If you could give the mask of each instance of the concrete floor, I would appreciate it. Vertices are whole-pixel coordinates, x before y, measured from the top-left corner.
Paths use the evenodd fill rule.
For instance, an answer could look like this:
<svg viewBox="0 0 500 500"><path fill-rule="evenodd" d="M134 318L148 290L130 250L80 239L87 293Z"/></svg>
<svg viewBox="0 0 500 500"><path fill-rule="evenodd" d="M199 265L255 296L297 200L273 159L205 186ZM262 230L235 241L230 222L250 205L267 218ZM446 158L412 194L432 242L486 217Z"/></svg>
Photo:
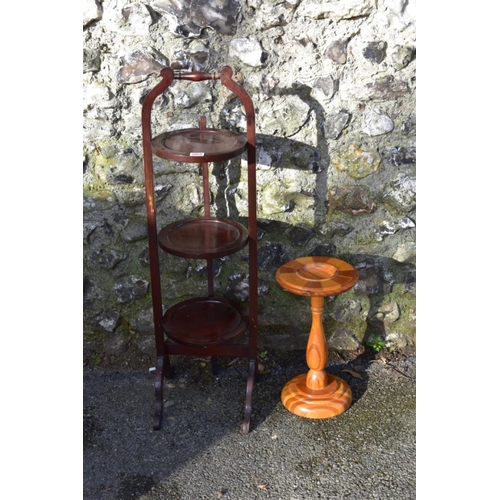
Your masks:
<svg viewBox="0 0 500 500"><path fill-rule="evenodd" d="M280 400L281 388L290 378L307 370L304 352L272 350L265 353L261 368L263 372L254 390L251 432L245 436L241 430L243 417L246 380L246 360L223 360L224 367L217 376L211 375L209 358L172 357L176 377L166 381L162 430L153 431L154 375L147 370L114 372L85 368L84 376L84 500L98 500L277 499L282 500L309 499L416 499L416 358L410 357L383 363L360 358L344 362L337 360L328 362L327 371L345 379L353 389L354 403L345 413L331 419L315 420L298 417L284 408Z"/></svg>

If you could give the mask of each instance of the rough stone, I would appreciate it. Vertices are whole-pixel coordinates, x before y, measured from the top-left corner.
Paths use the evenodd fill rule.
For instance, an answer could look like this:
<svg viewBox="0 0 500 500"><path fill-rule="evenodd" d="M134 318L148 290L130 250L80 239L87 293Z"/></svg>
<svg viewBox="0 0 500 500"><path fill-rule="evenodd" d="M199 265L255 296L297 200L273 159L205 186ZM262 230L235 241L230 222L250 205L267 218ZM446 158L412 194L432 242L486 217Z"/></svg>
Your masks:
<svg viewBox="0 0 500 500"><path fill-rule="evenodd" d="M291 2L276 2L267 0L254 6L256 13L254 19L255 26L259 31L267 30L273 27L284 26L290 22L295 10L295 5Z"/></svg>
<svg viewBox="0 0 500 500"><path fill-rule="evenodd" d="M333 98L339 87L339 83L338 80L334 80L331 75L317 78L305 83L313 89L313 96L317 96L321 99L325 98L329 99Z"/></svg>
<svg viewBox="0 0 500 500"><path fill-rule="evenodd" d="M339 187L335 186L330 190L329 197L329 211L343 211L355 215L363 213L373 213L376 208L376 204L368 188L364 186L356 185L352 186Z"/></svg>
<svg viewBox="0 0 500 500"><path fill-rule="evenodd" d="M130 276L126 276L118 279L114 287L114 290L118 298L118 303L125 303L137 300L142 298L147 294L149 283L138 276L132 275Z"/></svg>
<svg viewBox="0 0 500 500"><path fill-rule="evenodd" d="M115 174L117 175L113 175L110 181L110 184L130 184L134 182L134 178L130 175L126 174Z"/></svg>
<svg viewBox="0 0 500 500"><path fill-rule="evenodd" d="M104 144L100 149L100 155L103 159L107 160L114 159L119 153L119 148L114 144Z"/></svg>
<svg viewBox="0 0 500 500"><path fill-rule="evenodd" d="M416 178L404 173L399 173L396 178L391 181L383 197L384 202L404 212L409 212L416 207Z"/></svg>
<svg viewBox="0 0 500 500"><path fill-rule="evenodd" d="M240 302L244 302L248 301L249 297L249 284L244 281L240 281L229 287L228 291L232 299Z"/></svg>
<svg viewBox="0 0 500 500"><path fill-rule="evenodd" d="M263 1L264 0L247 0L247 3L250 8L254 10L259 8L261 5Z"/></svg>
<svg viewBox="0 0 500 500"><path fill-rule="evenodd" d="M267 75L263 75L260 83L259 87L263 94L263 98L266 99L273 97L274 91L277 87L279 83L279 80L271 76Z"/></svg>
<svg viewBox="0 0 500 500"><path fill-rule="evenodd" d="M393 75L389 75L366 84L366 97L373 100L380 99L395 99L404 97L405 95L409 93L409 89L408 84L404 81L395 79Z"/></svg>
<svg viewBox="0 0 500 500"><path fill-rule="evenodd" d="M106 115L102 115L98 112L94 114L85 116L83 120L83 139L89 143L93 143L103 137L114 137L117 133L115 126Z"/></svg>
<svg viewBox="0 0 500 500"><path fill-rule="evenodd" d="M147 224L145 219L133 219L128 222L126 226L122 231L121 236L123 240L127 242L131 242L143 240L147 238Z"/></svg>
<svg viewBox="0 0 500 500"><path fill-rule="evenodd" d="M152 334L154 330L153 311L151 307L143 310L137 314L132 323L133 328L139 332L145 334Z"/></svg>
<svg viewBox="0 0 500 500"><path fill-rule="evenodd" d="M408 272L405 276L404 291L406 293L410 293L414 295L416 295L416 271L413 270Z"/></svg>
<svg viewBox="0 0 500 500"><path fill-rule="evenodd" d="M368 60L374 63L380 64L386 57L387 42L383 41L375 41L369 43L363 50L363 56Z"/></svg>
<svg viewBox="0 0 500 500"><path fill-rule="evenodd" d="M406 46L396 45L390 55L390 57L393 67L397 70L401 70L408 66L415 56L415 48L412 46Z"/></svg>
<svg viewBox="0 0 500 500"><path fill-rule="evenodd" d="M385 220L381 222L379 226L375 230L375 237L377 241L382 241L386 236L395 234L397 232L402 229L413 228L415 227L415 223L411 219L407 217L402 217L389 220Z"/></svg>
<svg viewBox="0 0 500 500"><path fill-rule="evenodd" d="M338 139L344 129L348 126L349 122L351 116L349 112L345 110L338 111L340 112L327 115L325 120L324 129L325 134L327 138Z"/></svg>
<svg viewBox="0 0 500 500"><path fill-rule="evenodd" d="M100 249L95 251L90 255L90 259L93 265L99 267L107 269L114 269L118 263L122 262L127 258L128 254L124 252L118 250L110 249L108 250L104 249Z"/></svg>
<svg viewBox="0 0 500 500"><path fill-rule="evenodd" d="M359 273L359 280L353 288L355 294L371 296L380 295L390 292L392 284L388 279L381 263L370 261L365 261L355 266Z"/></svg>
<svg viewBox="0 0 500 500"><path fill-rule="evenodd" d="M89 309L93 305L94 301L98 300L102 298L102 293L92 280L87 276L83 276L83 299L84 309Z"/></svg>
<svg viewBox="0 0 500 500"><path fill-rule="evenodd" d="M399 302L402 318L389 325L413 346L415 342L414 324L407 320L415 301L415 275L416 147L415 0L385 0L381 3L367 0L327 1L215 0L87 1L84 5L87 10L83 49L84 285L85 340L93 357L105 359L111 348L116 359L128 349L149 354L152 344L139 347L142 338L152 337L146 326L137 327L138 310L150 305L147 296L132 303L120 302L112 287L120 277L149 275L145 218L146 214L142 155L141 106L148 91L157 83L160 70L168 64L177 71L219 71L224 64L233 67L235 80L241 83L253 99L256 113L258 216L268 221L257 226L260 252L259 295L267 294L262 306L263 343L276 324L291 333L289 306L277 307L275 272L281 261L303 254L344 256L366 270L381 265L378 304ZM245 132L246 122L242 107L233 93L214 82L175 82L155 101L152 119L153 132L199 126L199 114L206 114L208 126ZM202 192L198 165L153 158L158 225L202 214ZM236 217L243 222L248 214L246 154L240 159L213 165L210 186L213 215ZM167 302L206 292L205 263L162 254L162 278ZM217 286L223 294L245 297L247 250L217 265ZM357 297L363 308L345 327L360 342L366 331L370 297ZM120 321L103 345L103 330L90 321L103 310L120 312ZM247 64L229 47L234 40L258 41L256 56ZM394 278L405 298L401 302L390 290ZM374 116L373 123L364 123L373 109L388 117ZM328 336L336 326L334 317L327 317ZM374 255L370 264L358 263L362 255ZM387 266L398 269L397 278L391 277ZM242 276L238 281L228 280L232 274ZM370 42L387 42L387 49ZM341 295L331 304L346 301ZM370 293L378 287L369 284ZM307 343L307 332L300 341Z"/></svg>
<svg viewBox="0 0 500 500"><path fill-rule="evenodd" d="M401 125L401 132L406 135L413 134L415 133L416 129L416 118L414 114L410 115L408 118L403 121Z"/></svg>
<svg viewBox="0 0 500 500"><path fill-rule="evenodd" d="M348 323L361 314L362 307L359 301L355 300L350 300L335 308L331 316L337 321L345 323Z"/></svg>
<svg viewBox="0 0 500 500"><path fill-rule="evenodd" d="M324 243L315 247L310 253L310 255L315 256L324 256L335 257L336 253L336 246L332 243Z"/></svg>
<svg viewBox="0 0 500 500"><path fill-rule="evenodd" d="M120 61L120 67L117 74L117 79L118 83L125 83L129 84L138 83L144 81L152 74L159 74L162 69L169 64L166 57L161 54L157 50L146 47L139 47Z"/></svg>
<svg viewBox="0 0 500 500"><path fill-rule="evenodd" d="M149 268L149 249L146 247L138 256L138 260L141 265L145 268Z"/></svg>
<svg viewBox="0 0 500 500"><path fill-rule="evenodd" d="M380 168L382 161L380 155L376 152L363 150L355 144L350 144L348 150L343 155L337 154L332 163L339 171L344 171L353 178L357 179L361 179L375 172Z"/></svg>
<svg viewBox="0 0 500 500"><path fill-rule="evenodd" d="M92 72L97 72L100 70L101 62L101 53L99 49L83 49L83 73Z"/></svg>
<svg viewBox="0 0 500 500"><path fill-rule="evenodd" d="M281 151L280 157L276 162L276 167L281 168L307 170L315 171L315 170L312 164L321 160L321 155L318 149L298 141L289 141Z"/></svg>
<svg viewBox="0 0 500 500"><path fill-rule="evenodd" d="M102 8L101 3L96 0L84 0L83 5L83 26L84 28L88 25L93 21L101 20L102 16Z"/></svg>
<svg viewBox="0 0 500 500"><path fill-rule="evenodd" d="M416 164L416 148L408 148L399 146L392 149L389 153L387 157L390 163L395 166L399 166L412 164Z"/></svg>
<svg viewBox="0 0 500 500"><path fill-rule="evenodd" d="M398 332L393 332L391 333L387 333L385 338L385 342L386 346L390 349L394 349L398 350L403 349L409 344L405 335Z"/></svg>
<svg viewBox="0 0 500 500"><path fill-rule="evenodd" d="M364 113L364 124L362 130L365 133L370 136L375 136L390 133L394 128L394 122L388 116L377 109L367 109Z"/></svg>
<svg viewBox="0 0 500 500"><path fill-rule="evenodd" d="M262 148L259 148L258 152L257 153L257 167L258 169L269 170L271 167L273 163L273 157L267 152Z"/></svg>
<svg viewBox="0 0 500 500"><path fill-rule="evenodd" d="M171 58L170 65L173 70L200 71L204 71L208 63L209 57L209 51L205 49L202 50L190 51L179 50L175 51Z"/></svg>
<svg viewBox="0 0 500 500"><path fill-rule="evenodd" d="M113 158L116 163L116 167L119 172L126 173L124 172L130 173L135 170L139 166L142 174L142 158L140 161L139 159L132 149L127 149L118 152Z"/></svg>
<svg viewBox="0 0 500 500"><path fill-rule="evenodd" d="M117 107L118 102L108 86L99 84L95 84L90 84L85 86L83 94L83 101L84 109L98 108L103 109Z"/></svg>
<svg viewBox="0 0 500 500"><path fill-rule="evenodd" d="M309 118L310 108L298 95L292 95L290 96L279 96L270 101L263 102L259 109L258 118L258 131L262 133L280 137L290 137L296 134L305 124Z"/></svg>
<svg viewBox="0 0 500 500"><path fill-rule="evenodd" d="M233 39L229 45L229 56L238 58L242 62L247 65L253 67L258 67L263 66L267 58L267 53L263 50L259 41L254 34L246 38Z"/></svg>
<svg viewBox="0 0 500 500"><path fill-rule="evenodd" d="M314 46L314 44L311 39L307 34L308 33L302 33L297 36L293 39L296 41L303 47L308 47L310 48Z"/></svg>
<svg viewBox="0 0 500 500"><path fill-rule="evenodd" d="M392 257L396 261L404 263L415 263L416 259L416 243L411 241L407 242L400 243Z"/></svg>
<svg viewBox="0 0 500 500"><path fill-rule="evenodd" d="M150 12L145 4L137 2L125 6L121 11L122 16L122 20L120 28L120 33L136 36L143 36L149 34L150 27L153 22L153 19Z"/></svg>
<svg viewBox="0 0 500 500"><path fill-rule="evenodd" d="M410 94L410 89L407 82L396 78L392 75L387 75L360 85L356 84L346 88L346 91L351 98L361 101L371 100L376 101L392 100L401 99Z"/></svg>
<svg viewBox="0 0 500 500"><path fill-rule="evenodd" d="M154 331L152 327L147 336L146 335L137 339L136 342L138 348L142 353L152 357L156 351L155 338L151 333Z"/></svg>
<svg viewBox="0 0 500 500"><path fill-rule="evenodd" d="M334 40L331 44L326 51L326 56L332 60L334 64L340 65L344 65L347 61L347 47L350 40Z"/></svg>
<svg viewBox="0 0 500 500"><path fill-rule="evenodd" d="M108 220L104 220L102 223L93 225L89 227L84 227L85 235L87 243L92 246L97 247L102 245L107 246L110 242L114 235L114 231L113 227Z"/></svg>
<svg viewBox="0 0 500 500"><path fill-rule="evenodd" d="M384 324L388 324L392 323L396 321L400 318L400 310L398 304L395 302L390 302L392 303L385 304L379 307L376 314L377 319L380 319Z"/></svg>
<svg viewBox="0 0 500 500"><path fill-rule="evenodd" d="M212 267L213 275L215 278L219 276L220 276L221 273L223 268L223 264L221 259L213 259L212 262ZM197 272L199 276L206 277L208 274L208 269L205 261L202 262L204 263L197 268Z"/></svg>
<svg viewBox="0 0 500 500"><path fill-rule="evenodd" d="M99 314L92 319L92 323L100 330L106 333L110 333L114 331L117 327L120 315L117 311L107 311Z"/></svg>
<svg viewBox="0 0 500 500"><path fill-rule="evenodd" d="M354 228L350 225L344 222L337 222L332 229L332 236L338 236L342 237L346 236L353 231Z"/></svg>
<svg viewBox="0 0 500 500"><path fill-rule="evenodd" d="M354 334L349 330L345 328L339 328L341 329L336 329L334 333L329 337L327 343L329 348L339 351L353 351L359 348L360 344Z"/></svg>
<svg viewBox="0 0 500 500"><path fill-rule="evenodd" d="M175 105L184 108L189 108L201 103L212 102L212 96L207 87L207 86L202 83L195 82L186 86L175 85L171 90L174 100Z"/></svg>
<svg viewBox="0 0 500 500"><path fill-rule="evenodd" d="M267 245L258 249L258 265L259 269L264 270L274 270L276 269L286 262L287 258L285 250L283 244L267 244Z"/></svg>
<svg viewBox="0 0 500 500"><path fill-rule="evenodd" d="M105 340L105 351L108 355L119 356L126 350L126 342L123 337L118 335L110 336Z"/></svg>
<svg viewBox="0 0 500 500"><path fill-rule="evenodd" d="M239 0L157 0L151 4L154 9L161 13L167 18L169 30L174 34L186 37L191 37L200 36L203 28L210 28L224 35L230 35L236 33L237 23L237 18L241 8Z"/></svg>
<svg viewBox="0 0 500 500"><path fill-rule="evenodd" d="M144 189L140 186L136 186L132 185L132 186L124 188L116 188L115 193L120 205L126 209L140 206L144 206L145 202L145 198ZM157 199L161 199L161 192L159 198Z"/></svg>
<svg viewBox="0 0 500 500"><path fill-rule="evenodd" d="M306 227L294 226L288 233L288 237L293 244L300 246L304 246L314 235L314 231L310 228Z"/></svg>
<svg viewBox="0 0 500 500"><path fill-rule="evenodd" d="M345 19L350 19L369 15L375 7L375 2L372 0L348 0L340 2L334 2L318 3L313 0L305 0L301 2L300 6L297 10L298 17L308 17L314 19L333 18L336 22Z"/></svg>
<svg viewBox="0 0 500 500"><path fill-rule="evenodd" d="M384 5L385 9L378 11L375 17L375 21L385 28L391 29L391 31L401 33L406 31L415 30L416 10L416 0L386 0Z"/></svg>
<svg viewBox="0 0 500 500"><path fill-rule="evenodd" d="M312 198L303 192L302 188L304 179L298 175L292 170L287 177L274 175L269 179L265 179L265 181L258 181L262 186L260 189L261 194L260 201L260 211L264 217L293 212L296 207L300 207L311 206L314 202Z"/></svg>

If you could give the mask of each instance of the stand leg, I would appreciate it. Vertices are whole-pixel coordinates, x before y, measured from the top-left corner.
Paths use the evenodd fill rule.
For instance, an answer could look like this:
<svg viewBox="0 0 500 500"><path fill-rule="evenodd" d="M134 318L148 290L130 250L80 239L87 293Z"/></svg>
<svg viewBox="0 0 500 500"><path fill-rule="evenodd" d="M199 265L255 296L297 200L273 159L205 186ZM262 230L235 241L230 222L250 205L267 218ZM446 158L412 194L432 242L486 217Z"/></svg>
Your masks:
<svg viewBox="0 0 500 500"><path fill-rule="evenodd" d="M217 356L212 356L211 359L212 373L213 375L217 375L219 371L219 367L218 360Z"/></svg>
<svg viewBox="0 0 500 500"><path fill-rule="evenodd" d="M287 409L293 413L303 417L316 419L329 418L340 414L349 408L352 402L352 392L348 384L340 378L327 373L325 369L328 358L328 350L324 333L322 318L324 297L311 297L312 323L306 350L306 359L309 369L309 373L299 375L293 378L284 386L281 396L282 402Z"/></svg>
<svg viewBox="0 0 500 500"><path fill-rule="evenodd" d="M163 367L164 377L170 379L174 378L174 368L171 366L169 357L166 353L164 359L163 363Z"/></svg>

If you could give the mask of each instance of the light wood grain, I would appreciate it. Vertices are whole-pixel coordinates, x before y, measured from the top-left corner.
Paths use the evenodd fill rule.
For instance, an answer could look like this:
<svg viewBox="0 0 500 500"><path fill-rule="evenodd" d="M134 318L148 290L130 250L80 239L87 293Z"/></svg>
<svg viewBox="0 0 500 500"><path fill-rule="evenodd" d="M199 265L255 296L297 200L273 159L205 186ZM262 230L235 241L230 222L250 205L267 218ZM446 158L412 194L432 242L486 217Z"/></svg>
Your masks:
<svg viewBox="0 0 500 500"><path fill-rule="evenodd" d="M347 382L336 376L327 373L325 369L328 359L328 348L325 337L322 318L324 305L324 297L339 294L353 287L359 279L359 273L348 263L336 258L318 256L309 256L293 260L282 266L276 271L276 279L284 289L299 295L310 296L312 320L306 351L306 359L309 371L293 378L282 388L281 398L283 405L294 414L307 418L318 419L328 418L339 415L349 408L352 403L352 392Z"/></svg>
<svg viewBox="0 0 500 500"><path fill-rule="evenodd" d="M301 374L289 380L282 389L281 398L283 405L291 412L299 416L307 418L316 419L330 418L339 415L348 409L352 403L352 391L348 384L342 379L331 374L326 374L327 380L326 386L320 390L311 390L307 385L307 374Z"/></svg>
<svg viewBox="0 0 500 500"><path fill-rule="evenodd" d="M290 261L279 268L276 273L277 282L286 290L293 293L304 296L332 296L343 292L355 285L359 278L359 273L355 268L346 262L336 258L321 256L307 256Z"/></svg>

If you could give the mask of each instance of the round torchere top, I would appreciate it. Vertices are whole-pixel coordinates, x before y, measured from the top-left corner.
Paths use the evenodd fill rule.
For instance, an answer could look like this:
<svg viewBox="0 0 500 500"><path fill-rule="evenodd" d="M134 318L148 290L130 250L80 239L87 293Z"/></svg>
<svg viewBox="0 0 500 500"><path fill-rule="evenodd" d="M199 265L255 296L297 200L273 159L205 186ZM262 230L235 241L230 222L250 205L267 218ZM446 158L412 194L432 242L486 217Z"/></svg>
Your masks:
<svg viewBox="0 0 500 500"><path fill-rule="evenodd" d="M277 270L276 275L277 282L286 290L298 295L309 296L331 296L339 294L352 288L357 282L359 278L359 273L355 268L346 262L335 258L323 256L306 256L291 261L283 265Z"/></svg>

